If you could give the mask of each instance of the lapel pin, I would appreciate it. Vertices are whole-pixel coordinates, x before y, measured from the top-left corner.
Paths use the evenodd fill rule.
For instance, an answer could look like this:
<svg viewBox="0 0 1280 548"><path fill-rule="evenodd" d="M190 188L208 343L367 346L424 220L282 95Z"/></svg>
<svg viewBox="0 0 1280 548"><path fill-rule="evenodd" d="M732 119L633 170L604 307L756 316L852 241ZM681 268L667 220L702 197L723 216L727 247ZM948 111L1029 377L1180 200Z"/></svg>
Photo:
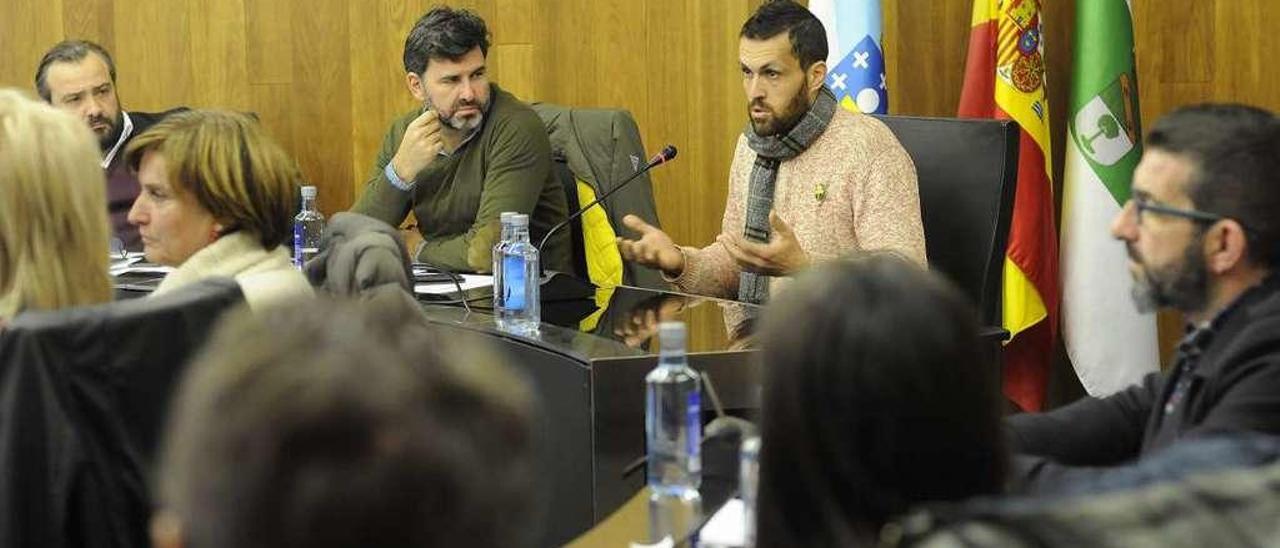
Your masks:
<svg viewBox="0 0 1280 548"><path fill-rule="evenodd" d="M820 203L824 202L827 196L827 184L823 183L818 183L814 189L814 198Z"/></svg>

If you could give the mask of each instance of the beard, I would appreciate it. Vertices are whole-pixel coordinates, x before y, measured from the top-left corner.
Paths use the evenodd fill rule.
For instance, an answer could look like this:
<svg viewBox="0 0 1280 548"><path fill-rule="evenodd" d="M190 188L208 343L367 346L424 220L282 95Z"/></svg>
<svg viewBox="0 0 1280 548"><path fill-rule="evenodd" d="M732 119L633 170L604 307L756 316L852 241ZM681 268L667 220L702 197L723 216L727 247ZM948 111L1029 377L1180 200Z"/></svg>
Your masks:
<svg viewBox="0 0 1280 548"><path fill-rule="evenodd" d="M95 123L103 123L108 125L108 129L104 132L100 134L96 134L99 140L100 146L104 152L110 150L118 140L123 129L123 109L117 113L114 120L111 119L104 115L93 115L85 121L91 129Z"/></svg>
<svg viewBox="0 0 1280 548"><path fill-rule="evenodd" d="M748 118L756 135L763 137L788 133L799 121L809 109L809 104L807 91L809 82L807 75L803 84L796 94L790 99L784 109L780 112L773 112L760 98L748 104ZM772 115L768 120L759 121L750 117L750 109L754 107L762 107L768 109Z"/></svg>
<svg viewBox="0 0 1280 548"><path fill-rule="evenodd" d="M487 106L487 102L483 102L479 100L458 103L455 107L453 113L447 117L427 99L424 106L428 109L434 109L437 113L441 114L440 121L445 125L455 130L467 132L474 131L482 124ZM474 114L463 116L458 115L458 110L464 107L476 107L478 111Z"/></svg>
<svg viewBox="0 0 1280 548"><path fill-rule="evenodd" d="M1204 233L1203 231L1186 246L1181 264L1155 268L1146 266L1141 257L1132 246L1128 246L1130 258L1140 267L1140 271L1133 274L1133 284L1131 288L1131 296L1139 313L1151 313L1164 306L1186 312L1202 311L1208 301L1208 275L1206 262L1202 252Z"/></svg>

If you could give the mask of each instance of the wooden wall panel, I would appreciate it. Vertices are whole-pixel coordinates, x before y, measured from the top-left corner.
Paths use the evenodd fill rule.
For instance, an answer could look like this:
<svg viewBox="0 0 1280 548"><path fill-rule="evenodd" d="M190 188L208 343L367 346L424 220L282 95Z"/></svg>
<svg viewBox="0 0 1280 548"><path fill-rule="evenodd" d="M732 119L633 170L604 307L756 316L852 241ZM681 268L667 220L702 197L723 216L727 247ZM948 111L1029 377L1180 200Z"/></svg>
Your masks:
<svg viewBox="0 0 1280 548"><path fill-rule="evenodd" d="M0 85L31 89L31 77L41 52L62 37L85 37L104 44L116 55L122 100L128 109L155 110L184 105L253 111L300 163L309 180L321 187L320 207L330 213L347 208L358 195L389 120L415 104L405 88L400 55L404 37L415 20L438 0L218 0L0 0ZM474 9L489 22L494 39L490 57L493 79L525 100L581 106L626 108L634 114L651 153L668 142L680 148L679 160L653 173L661 222L680 243L706 244L719 232L734 142L747 119L737 66L737 31L760 0L466 0L452 4ZM1280 50L1280 2L1269 0L1133 0L1142 113L1147 124L1178 105L1207 100L1238 100L1280 110L1280 76L1267 65L1269 52ZM891 113L948 117L956 111L967 45L971 0L883 0L885 42ZM1069 82L1075 0L1045 1L1049 95L1053 120L1055 181L1061 181L1065 97ZM1166 341L1178 336L1178 317L1165 317Z"/></svg>
<svg viewBox="0 0 1280 548"><path fill-rule="evenodd" d="M294 53L291 116L295 155L307 177L320 188L318 199L328 211L351 203L354 172L349 138L353 134L352 113L353 80L350 60L352 56L348 46L349 28L348 2L342 0L315 0L307 2L293 2L293 25L292 46Z"/></svg>
<svg viewBox="0 0 1280 548"><path fill-rule="evenodd" d="M16 87L26 90L35 95L33 78L35 68L47 47L61 39L65 35L62 0L0 0L4 8L0 12L0 86Z"/></svg>
<svg viewBox="0 0 1280 548"><path fill-rule="evenodd" d="M117 66L120 101L125 108L146 111L159 111L178 105L203 106L196 101L192 71L190 9L192 5L187 1L155 0L133 0L114 2L114 19L126 30L116 29L117 42L112 52Z"/></svg>
<svg viewBox="0 0 1280 548"><path fill-rule="evenodd" d="M100 43L109 48L115 43L115 33L113 0L62 0L63 12L63 30L67 36L95 36ZM41 43L33 46L43 48L48 44Z"/></svg>
<svg viewBox="0 0 1280 548"><path fill-rule="evenodd" d="M352 202L358 195L373 163L384 132L390 120L411 108L414 102L406 87L401 52L407 31L422 12L408 3L394 0L373 0L359 3L350 3L349 14L351 39L349 45L352 80L352 139L345 144L351 148L353 176L351 190Z"/></svg>
<svg viewBox="0 0 1280 548"><path fill-rule="evenodd" d="M190 12L201 14L190 19L190 48L189 52L192 102L199 105L213 105L239 111L249 110L249 82L247 64L246 12L243 0L223 0L216 2L207 2L203 0L188 0Z"/></svg>
<svg viewBox="0 0 1280 548"><path fill-rule="evenodd" d="M244 0L244 8L246 68L250 85L273 85L290 84L292 80L292 68L294 61L292 13L291 6L287 3L274 0Z"/></svg>
<svg viewBox="0 0 1280 548"><path fill-rule="evenodd" d="M702 182L697 167L708 161L700 148L700 123L712 117L701 114L716 107L708 102L694 102L688 99L697 95L700 79L691 78L708 60L693 54L695 43L711 38L714 34L694 35L669 22L674 19L692 18L695 12L695 6L681 0L650 0L644 15L644 25L647 30L646 40L639 48L646 53L645 79L637 84L645 86L646 96L652 99L649 111L636 114L644 135L645 146L655 153L668 143L677 146L677 160L661 167L651 173L659 219L665 229L679 242L702 243L694 238L715 233L700 229L698 225L697 203L703 200L691 197L695 188L718 188L714 181ZM681 100L661 100L665 97L675 97ZM730 59L723 59L721 64L729 63Z"/></svg>

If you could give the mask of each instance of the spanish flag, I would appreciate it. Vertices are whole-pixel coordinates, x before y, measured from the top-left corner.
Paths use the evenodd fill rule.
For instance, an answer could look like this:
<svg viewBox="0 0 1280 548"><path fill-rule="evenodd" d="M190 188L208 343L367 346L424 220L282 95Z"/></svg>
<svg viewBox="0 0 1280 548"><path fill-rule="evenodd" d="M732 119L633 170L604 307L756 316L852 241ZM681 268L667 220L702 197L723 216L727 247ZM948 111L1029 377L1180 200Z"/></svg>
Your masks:
<svg viewBox="0 0 1280 548"><path fill-rule="evenodd" d="M1025 411L1037 411L1042 408L1057 334L1059 298L1058 243L1055 231L1048 104L1046 95L1044 51L1041 28L1041 0L974 0L971 32L964 83L958 114L962 117L1012 119L1021 126L1017 188L1004 266L1003 325L1013 336L1004 349L1004 394Z"/></svg>

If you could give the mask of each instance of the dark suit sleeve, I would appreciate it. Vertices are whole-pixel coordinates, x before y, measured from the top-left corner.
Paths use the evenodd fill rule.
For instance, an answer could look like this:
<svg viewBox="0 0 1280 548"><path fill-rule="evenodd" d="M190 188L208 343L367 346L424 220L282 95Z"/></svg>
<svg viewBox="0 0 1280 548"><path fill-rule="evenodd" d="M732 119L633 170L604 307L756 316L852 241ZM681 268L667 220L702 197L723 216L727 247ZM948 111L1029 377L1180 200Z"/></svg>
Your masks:
<svg viewBox="0 0 1280 548"><path fill-rule="evenodd" d="M1088 481L1103 473L1106 467L1126 463L1137 457L1141 447L1146 423L1165 380L1162 373L1151 373L1142 382L1116 394L1103 398L1088 397L1053 411L1044 413L1015 415L1006 419L1006 428L1011 450L1015 453L1010 469L1011 491L1032 493L1052 491L1052 486Z"/></svg>
<svg viewBox="0 0 1280 548"><path fill-rule="evenodd" d="M1114 464L1133 458L1141 447L1145 425L1164 379L1161 373L1151 373L1142 382L1116 394L1103 398L1088 397L1053 411L1044 413L1015 415L1005 420L1011 446L1015 453L1049 458L1063 464L1090 466L1102 466Z"/></svg>

